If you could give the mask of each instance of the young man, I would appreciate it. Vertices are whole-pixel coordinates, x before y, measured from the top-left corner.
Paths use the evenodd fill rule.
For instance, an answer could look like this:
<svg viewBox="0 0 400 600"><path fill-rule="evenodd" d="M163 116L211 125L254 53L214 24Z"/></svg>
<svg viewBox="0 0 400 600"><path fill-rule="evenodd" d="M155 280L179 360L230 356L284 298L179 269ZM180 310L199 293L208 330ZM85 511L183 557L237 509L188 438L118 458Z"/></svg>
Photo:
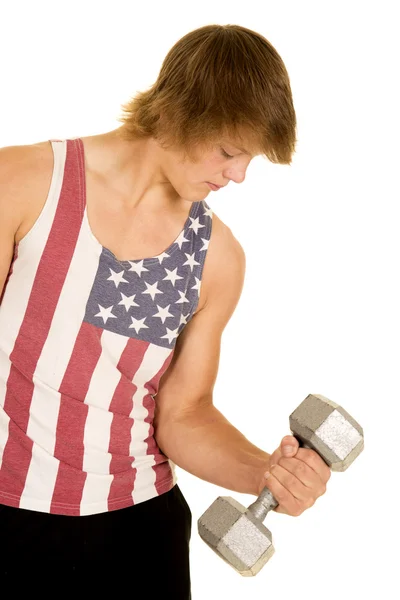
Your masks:
<svg viewBox="0 0 400 600"><path fill-rule="evenodd" d="M272 455L250 443L213 405L213 389L217 374L222 333L240 298L245 272L245 253L229 228L211 211L205 199L213 188L243 181L250 161L259 153L280 164L290 164L295 145L296 121L288 75L281 58L265 37L239 26L210 25L187 34L168 52L155 85L126 104L121 128L99 135L0 149L0 295L0 524L3 550L7 553L0 569L6 574L21 561L40 561L43 570L86 573L101 560L112 566L128 561L136 581L151 579L154 598L161 591L176 600L190 598L189 548L191 512L175 481L174 464L203 479L230 490L258 495L266 484L280 503L275 511L298 516L325 492L330 470L317 453L300 447L294 437L286 435Z"/></svg>

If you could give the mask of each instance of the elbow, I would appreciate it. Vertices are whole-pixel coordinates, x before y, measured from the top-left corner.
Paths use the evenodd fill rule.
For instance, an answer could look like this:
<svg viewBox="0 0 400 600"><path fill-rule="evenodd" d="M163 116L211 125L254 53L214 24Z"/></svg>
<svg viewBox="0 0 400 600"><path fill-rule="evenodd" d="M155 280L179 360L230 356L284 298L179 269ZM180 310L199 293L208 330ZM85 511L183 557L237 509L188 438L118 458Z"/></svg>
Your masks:
<svg viewBox="0 0 400 600"><path fill-rule="evenodd" d="M214 407L212 394L208 396L186 405L172 408L171 407L161 406L156 403L153 422L154 436L156 442L161 451L168 456L168 447L174 444L179 437L193 431L198 428L212 423L221 418L219 411Z"/></svg>

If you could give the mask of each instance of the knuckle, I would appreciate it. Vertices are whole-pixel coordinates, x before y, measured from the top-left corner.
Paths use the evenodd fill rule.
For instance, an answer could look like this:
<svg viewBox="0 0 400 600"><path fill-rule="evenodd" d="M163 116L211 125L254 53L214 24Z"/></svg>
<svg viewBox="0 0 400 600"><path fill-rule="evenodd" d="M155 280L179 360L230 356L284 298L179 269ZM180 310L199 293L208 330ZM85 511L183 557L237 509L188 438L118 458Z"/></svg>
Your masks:
<svg viewBox="0 0 400 600"><path fill-rule="evenodd" d="M326 463L324 460L317 452L313 450L309 450L308 458L309 462L309 464L316 468L322 469L321 468L321 466L326 467L327 467Z"/></svg>
<svg viewBox="0 0 400 600"><path fill-rule="evenodd" d="M318 453L315 450L311 449L306 449L307 454L307 458L312 461L315 461L316 459L320 459L320 457Z"/></svg>

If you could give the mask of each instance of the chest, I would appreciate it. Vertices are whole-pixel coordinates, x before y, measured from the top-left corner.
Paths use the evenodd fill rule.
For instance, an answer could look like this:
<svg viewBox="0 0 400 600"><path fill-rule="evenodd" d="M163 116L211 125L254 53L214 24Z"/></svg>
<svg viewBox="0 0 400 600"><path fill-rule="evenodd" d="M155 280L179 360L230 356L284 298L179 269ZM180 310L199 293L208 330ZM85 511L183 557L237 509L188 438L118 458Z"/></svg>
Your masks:
<svg viewBox="0 0 400 600"><path fill-rule="evenodd" d="M186 202L186 206L180 205L173 210L148 210L132 209L125 198L101 185L100 185L88 175L86 189L86 203L88 224L93 235L101 245L111 251L119 261L136 260L157 256L167 249L175 240L183 230L190 208L190 204Z"/></svg>
<svg viewBox="0 0 400 600"><path fill-rule="evenodd" d="M100 245L107 249L120 261L137 260L158 256L171 246L181 233L188 218L191 203L184 200L161 211L158 204L158 209L132 210L124 197L108 187L101 184L87 172L86 177L86 206L87 220L91 233ZM48 152L48 158L37 171L37 176L30 181L29 194L25 216L15 236L15 240L17 244L27 235L41 214L49 191L53 167L51 147L46 146L42 150ZM198 310L204 306L210 279L213 269L215 240L207 252L207 259L202 278ZM220 220L213 214L213 239L219 238Z"/></svg>

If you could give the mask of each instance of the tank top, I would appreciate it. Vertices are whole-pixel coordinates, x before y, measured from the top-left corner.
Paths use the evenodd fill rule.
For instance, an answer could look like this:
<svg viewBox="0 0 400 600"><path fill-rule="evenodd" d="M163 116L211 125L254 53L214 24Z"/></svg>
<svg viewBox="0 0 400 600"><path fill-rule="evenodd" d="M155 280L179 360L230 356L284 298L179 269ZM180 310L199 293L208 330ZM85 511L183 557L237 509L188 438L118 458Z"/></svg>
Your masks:
<svg viewBox="0 0 400 600"><path fill-rule="evenodd" d="M154 438L153 417L160 380L171 362L177 338L192 317L198 305L203 270L212 229L212 211L204 200L190 203L190 211L181 234L159 255L138 260L120 261L94 237L89 225L86 206L84 146L80 138L51 140L54 158L50 189L43 209L30 231L16 246L0 303L0 504L55 514L78 516L115 510L145 501L170 490L177 481L175 466L161 451Z"/></svg>

